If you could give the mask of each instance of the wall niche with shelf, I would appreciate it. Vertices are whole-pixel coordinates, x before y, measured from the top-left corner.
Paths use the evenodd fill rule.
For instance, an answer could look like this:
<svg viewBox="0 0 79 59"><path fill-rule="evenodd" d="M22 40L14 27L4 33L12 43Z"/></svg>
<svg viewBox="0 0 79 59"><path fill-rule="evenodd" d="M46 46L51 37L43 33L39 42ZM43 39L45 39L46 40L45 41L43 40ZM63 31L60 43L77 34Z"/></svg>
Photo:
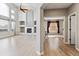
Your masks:
<svg viewBox="0 0 79 59"><path fill-rule="evenodd" d="M20 21L20 25L25 25L25 21Z"/></svg>
<svg viewBox="0 0 79 59"><path fill-rule="evenodd" d="M25 27L20 27L20 31L21 33L25 33Z"/></svg>

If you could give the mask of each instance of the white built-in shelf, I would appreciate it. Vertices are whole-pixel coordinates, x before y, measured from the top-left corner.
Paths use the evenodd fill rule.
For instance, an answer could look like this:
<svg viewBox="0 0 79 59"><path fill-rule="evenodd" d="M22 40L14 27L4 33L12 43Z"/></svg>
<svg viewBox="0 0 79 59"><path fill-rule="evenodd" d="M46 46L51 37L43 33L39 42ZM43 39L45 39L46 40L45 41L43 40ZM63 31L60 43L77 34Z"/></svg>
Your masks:
<svg viewBox="0 0 79 59"><path fill-rule="evenodd" d="M25 25L21 25L18 27L25 27Z"/></svg>

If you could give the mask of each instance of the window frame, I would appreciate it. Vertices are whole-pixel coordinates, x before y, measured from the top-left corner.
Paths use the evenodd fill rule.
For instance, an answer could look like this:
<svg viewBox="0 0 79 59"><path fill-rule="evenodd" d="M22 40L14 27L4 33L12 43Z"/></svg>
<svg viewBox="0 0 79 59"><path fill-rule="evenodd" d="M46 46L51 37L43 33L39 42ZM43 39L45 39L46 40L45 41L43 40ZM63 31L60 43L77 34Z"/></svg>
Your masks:
<svg viewBox="0 0 79 59"><path fill-rule="evenodd" d="M7 8L8 10L7 12L8 12L8 15L7 16L6 15L2 15L2 16L4 16L4 17L10 17L9 9L10 9L9 6L6 3L0 3L0 4L4 4ZM6 13L4 12L4 13ZM3 7L3 6L2 6ZM1 15L1 14L0 15Z"/></svg>
<svg viewBox="0 0 79 59"><path fill-rule="evenodd" d="M0 15L0 19L3 20L4 20L8 21L9 25L8 31L11 31L11 28L12 24L10 23L15 22L15 26L16 24L16 19L15 15L15 14L12 14L11 11L12 10L14 10L16 12L15 10L11 8L5 3L6 7L7 5L9 9L7 12L9 12L9 17L2 15ZM15 18L13 19L12 20L11 15L13 15L14 15ZM16 29L16 28L15 27L15 29ZM15 31L15 30L14 29L14 31ZM1 32L1 31L0 30L0 32ZM7 32L7 31L6 30L6 32Z"/></svg>

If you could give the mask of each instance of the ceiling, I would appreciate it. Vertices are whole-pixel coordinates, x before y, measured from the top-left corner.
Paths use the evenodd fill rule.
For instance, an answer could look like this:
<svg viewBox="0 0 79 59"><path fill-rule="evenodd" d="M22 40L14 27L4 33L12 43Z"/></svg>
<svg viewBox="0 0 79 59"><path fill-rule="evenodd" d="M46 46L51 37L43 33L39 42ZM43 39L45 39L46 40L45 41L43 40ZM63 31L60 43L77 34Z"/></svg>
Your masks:
<svg viewBox="0 0 79 59"><path fill-rule="evenodd" d="M42 3L15 3L13 4L18 8L19 8L21 4L22 4L23 7L29 8L33 8L37 7Z"/></svg>
<svg viewBox="0 0 79 59"><path fill-rule="evenodd" d="M67 8L73 4L71 3L43 3L41 7L44 9L60 9ZM39 6L41 4L39 3L22 3L22 6L28 8L32 8L32 9ZM14 5L18 8L19 8L21 3L14 3Z"/></svg>
<svg viewBox="0 0 79 59"><path fill-rule="evenodd" d="M44 9L58 9L67 8L71 5L73 4L71 3L44 3L42 7Z"/></svg>

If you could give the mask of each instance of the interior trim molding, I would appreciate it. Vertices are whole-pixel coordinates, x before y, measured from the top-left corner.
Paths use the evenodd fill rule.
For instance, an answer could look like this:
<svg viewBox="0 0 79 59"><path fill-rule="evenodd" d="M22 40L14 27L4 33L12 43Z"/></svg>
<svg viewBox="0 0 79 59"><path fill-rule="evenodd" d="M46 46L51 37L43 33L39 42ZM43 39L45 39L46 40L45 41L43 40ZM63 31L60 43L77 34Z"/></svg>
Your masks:
<svg viewBox="0 0 79 59"><path fill-rule="evenodd" d="M39 56L43 56L44 55L44 51L40 52L38 51L34 52Z"/></svg>
<svg viewBox="0 0 79 59"><path fill-rule="evenodd" d="M69 19L74 13L76 16L76 21L77 19L77 14L78 16L77 12L73 12L69 14L68 17L68 21L69 23ZM70 45L69 37L68 35L67 40L68 38L68 42ZM69 32L69 28L67 29L68 31ZM69 33L67 34L69 35Z"/></svg>
<svg viewBox="0 0 79 59"><path fill-rule="evenodd" d="M48 20L53 21L60 20L64 20L65 18L65 16L60 16L56 17L44 17L44 20L50 21Z"/></svg>
<svg viewBox="0 0 79 59"><path fill-rule="evenodd" d="M64 42L66 44L70 44L68 42Z"/></svg>

